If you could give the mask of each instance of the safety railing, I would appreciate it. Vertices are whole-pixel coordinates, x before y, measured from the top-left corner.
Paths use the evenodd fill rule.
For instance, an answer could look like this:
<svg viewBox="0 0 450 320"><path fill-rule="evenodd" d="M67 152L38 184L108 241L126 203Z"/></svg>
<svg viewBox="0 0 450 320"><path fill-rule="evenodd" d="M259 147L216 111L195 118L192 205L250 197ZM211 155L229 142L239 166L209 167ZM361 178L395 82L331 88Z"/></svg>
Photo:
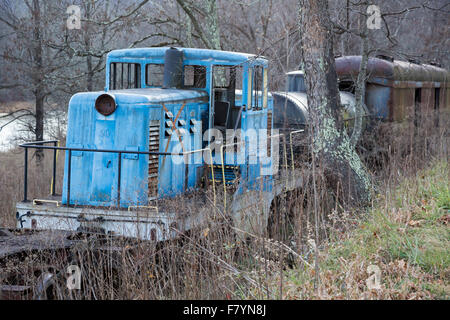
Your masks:
<svg viewBox="0 0 450 320"><path fill-rule="evenodd" d="M225 167L224 157L224 153L223 151L225 147L233 146L243 144L245 144L245 141L246 140L238 142L229 144L225 144L220 147L220 153L221 165L223 185L224 193L223 198L224 196L223 204L224 202L224 210L226 210L226 201L227 195L226 186ZM213 158L211 158L211 163L214 163Z"/></svg>
<svg viewBox="0 0 450 320"><path fill-rule="evenodd" d="M226 210L227 204L227 193L225 179L225 168L224 153L224 149L231 146L243 144L245 145L245 140L238 142L229 144L225 144L220 147L220 157L221 161L222 177L223 181L224 197L223 201L224 205L224 210ZM284 162L284 166L287 171L288 167L287 155L286 142L286 138L285 134L280 133L282 134L277 134L269 136L268 135L267 142L268 140L270 144L272 140L272 139L278 137L283 138L284 142L283 146ZM288 188L288 181L286 178L286 188ZM292 140L291 139L291 144L292 144Z"/></svg>
<svg viewBox="0 0 450 320"><path fill-rule="evenodd" d="M23 202L28 202L28 149L54 150L53 159L53 164L52 191L51 189L52 196L56 196L56 165L57 151L62 150L68 152L67 185L66 196L67 202L67 206L70 206L70 200L71 178L72 152L77 151L83 152L106 153L113 153L118 154L118 164L117 197L117 205L120 206L121 173L122 159L122 154L137 154L148 155L171 156L183 156L184 153L153 152L140 151L120 150L98 149L79 148L69 147L63 147L57 146L58 142L57 140L51 140L47 141L41 141L26 143L19 146L25 149L24 158L25 163L24 168L24 195ZM54 144L52 147L45 144Z"/></svg>
<svg viewBox="0 0 450 320"><path fill-rule="evenodd" d="M185 156L185 163L187 164L188 162L186 157L190 154L194 154L200 152L209 151L210 161L210 166L213 184L213 199L214 207L216 204L216 190L215 186L214 167L213 158L212 154L212 150L209 148L204 148L202 149L198 149L190 151L183 152L184 158ZM186 177L187 179L187 175L186 173Z"/></svg>
<svg viewBox="0 0 450 320"><path fill-rule="evenodd" d="M78 151L82 152L113 153L118 154L117 197L117 203L120 207L121 174L122 158L122 154L140 154L144 155L175 156L186 156L193 153L208 151L210 156L210 167L213 183L213 197L214 205L216 205L216 184L214 170L214 164L212 152L211 148L206 148L178 153L162 152L133 151L127 150L94 149L67 147L60 147L57 140L50 140L46 141L41 141L26 143L19 146L25 149L24 156L24 194L23 201L28 202L28 149L34 149L53 150L53 160L51 192L52 197L56 195L56 174L57 152L61 151L67 151L68 157L66 201L68 206L70 206L71 178L72 153ZM224 193L224 209L226 209L227 202L226 197L227 193L225 180L225 170L224 149L231 146L245 144L245 140L238 142L220 146L220 159L222 167L222 174ZM284 133L269 136L267 140L271 142L273 138L279 137L283 139L284 166L287 171L289 167L287 158L286 137ZM297 130L289 133L290 137L289 141L291 154L291 166L293 174L295 169L293 145L293 135L303 132L305 130ZM286 178L286 188L288 188L288 182ZM53 144L53 146L46 145Z"/></svg>
<svg viewBox="0 0 450 320"><path fill-rule="evenodd" d="M54 149L53 156L52 180L51 189L51 195L54 196L56 195L56 173L57 153L58 149L56 149L59 142L58 140L49 140L45 141L39 141L26 143L19 146L25 148L24 157L24 202L27 202L28 180L28 149L31 148L42 149L47 148L44 144L53 144Z"/></svg>

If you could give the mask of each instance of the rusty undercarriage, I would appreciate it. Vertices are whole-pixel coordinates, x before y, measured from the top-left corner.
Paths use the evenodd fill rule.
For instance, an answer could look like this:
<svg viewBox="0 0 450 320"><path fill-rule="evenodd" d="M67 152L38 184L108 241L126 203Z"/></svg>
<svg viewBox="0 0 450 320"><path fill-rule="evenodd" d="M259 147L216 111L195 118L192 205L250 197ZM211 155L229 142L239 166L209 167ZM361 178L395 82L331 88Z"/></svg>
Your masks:
<svg viewBox="0 0 450 320"><path fill-rule="evenodd" d="M42 230L8 229L0 228L0 300L25 300L64 299L71 298L74 293L66 288L69 276L68 267L81 265L89 259L92 265L108 262L100 267L115 268L120 262L120 256L136 248L137 241L116 237L112 238L100 233L92 233L55 230Z"/></svg>

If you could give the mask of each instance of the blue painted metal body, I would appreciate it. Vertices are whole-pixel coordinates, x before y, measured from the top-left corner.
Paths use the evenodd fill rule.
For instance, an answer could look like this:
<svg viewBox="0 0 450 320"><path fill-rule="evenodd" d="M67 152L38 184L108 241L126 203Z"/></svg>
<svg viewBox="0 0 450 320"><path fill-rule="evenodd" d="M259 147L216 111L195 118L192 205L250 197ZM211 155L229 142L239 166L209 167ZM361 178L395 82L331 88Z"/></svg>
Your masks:
<svg viewBox="0 0 450 320"><path fill-rule="evenodd" d="M67 147L116 150L148 151L151 143L149 128L153 123L157 123L159 133L158 152L180 152L178 135L174 131L170 139L167 133L168 114L183 121L175 124L182 137L184 151L198 150L205 147L203 136L205 130L213 127L214 106L212 80L213 66L243 66L242 92L236 93L236 106L243 106L241 129L268 129L268 114L274 108L270 96L267 100L267 107L260 110L247 109L249 94L248 74L254 66L269 67L266 59L248 54L201 49L182 48L184 65L206 66L206 87L197 89L164 89L146 85L146 64L164 64L164 56L167 48L150 48L146 49L129 49L112 51L107 58L105 91L115 98L117 109L110 116L103 116L94 107L96 99L106 92L92 92L75 94L71 99L69 105L67 138L66 143ZM120 204L118 204L118 191L119 155L112 153L102 153L82 151L74 151L72 155L70 193L70 204L78 205L127 207L131 205L147 205L149 198L149 155L122 154L120 178ZM182 156L160 156L158 162L157 183L157 197L170 197L197 188L205 165L203 157L197 157L194 163L185 164ZM116 90L111 90L110 83L111 63L131 63L140 65L140 88ZM246 161L240 168L241 177L245 182L236 192L244 192L246 188L252 189L259 188L261 184L258 179L261 173L261 163L251 164ZM69 158L66 153L62 203L67 205L67 198ZM263 186L266 190L271 189L271 177L267 177ZM245 145L246 160L249 156L248 144ZM263 105L263 95L259 95L260 105ZM234 165L228 161L226 165ZM220 164L216 157L215 163Z"/></svg>

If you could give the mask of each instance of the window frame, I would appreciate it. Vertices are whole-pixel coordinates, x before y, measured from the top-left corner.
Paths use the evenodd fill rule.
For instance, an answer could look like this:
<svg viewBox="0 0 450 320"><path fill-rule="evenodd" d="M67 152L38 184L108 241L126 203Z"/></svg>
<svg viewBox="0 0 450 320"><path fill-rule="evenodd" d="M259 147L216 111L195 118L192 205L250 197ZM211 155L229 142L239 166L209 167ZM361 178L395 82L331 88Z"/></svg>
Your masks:
<svg viewBox="0 0 450 320"><path fill-rule="evenodd" d="M266 66L260 65L255 65L248 68L247 99L248 103L247 110L260 110L264 109L268 107L268 71ZM262 92L261 93L261 106L260 104L258 91Z"/></svg>
<svg viewBox="0 0 450 320"><path fill-rule="evenodd" d="M189 89L206 89L207 85L207 78L208 70L207 66L198 64L187 64L183 66L183 87ZM186 73L187 75L186 68L191 67L192 67L194 72L193 77L193 84L191 85L187 85L186 82ZM202 68L203 70L202 72L196 73L196 68ZM198 84L201 80L204 86L196 86L196 81ZM199 79L196 80L196 75L199 75ZM201 79L201 75L203 75L205 79Z"/></svg>
<svg viewBox="0 0 450 320"><path fill-rule="evenodd" d="M142 88L141 77L141 64L133 62L126 62L114 61L109 63L109 90L118 90L137 89ZM126 66L126 77L124 77L124 70ZM120 69L120 77L118 77L119 69ZM118 66L120 64L120 68Z"/></svg>
<svg viewBox="0 0 450 320"><path fill-rule="evenodd" d="M146 87L155 88L163 87L164 81L164 63L146 63L145 66L145 83ZM152 66L150 65L159 66L161 67L161 81L160 85L156 85L152 84L149 83L149 74L150 76L149 70L149 66Z"/></svg>

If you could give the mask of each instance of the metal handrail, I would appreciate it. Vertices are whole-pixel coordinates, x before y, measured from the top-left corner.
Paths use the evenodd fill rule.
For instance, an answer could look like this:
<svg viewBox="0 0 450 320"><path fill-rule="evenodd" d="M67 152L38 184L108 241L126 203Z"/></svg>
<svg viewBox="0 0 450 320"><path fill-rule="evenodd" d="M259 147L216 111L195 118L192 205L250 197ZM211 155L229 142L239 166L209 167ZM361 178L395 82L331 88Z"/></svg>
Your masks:
<svg viewBox="0 0 450 320"><path fill-rule="evenodd" d="M183 153L153 152L140 151L120 150L98 149L77 148L67 147L60 147L56 145L60 142L57 140L48 140L46 141L40 141L25 143L18 146L25 149L24 159L25 163L24 168L24 198L23 202L28 202L27 195L28 197L28 149L45 149L54 150L53 165L53 176L52 178L54 182L52 186L52 196L55 196L56 182L56 151L61 150L68 151L68 167L67 190L67 206L70 206L70 194L71 172L72 152L75 151L90 152L113 153L117 153L119 157L118 160L118 180L117 184L118 190L117 203L120 207L120 196L121 174L121 166L122 154L133 154L156 155L182 156ZM53 142L54 146L46 146L43 144L48 144Z"/></svg>
<svg viewBox="0 0 450 320"><path fill-rule="evenodd" d="M225 147L230 146L241 144L245 144L245 139L244 141L236 142L237 143L226 144L222 145L220 149L221 155L222 173L223 184L224 192L224 210L226 210L226 197L227 193L226 188L225 169L224 158L224 153L223 151ZM211 161L213 164L213 160L211 157Z"/></svg>
<svg viewBox="0 0 450 320"><path fill-rule="evenodd" d="M38 141L25 143L18 146L25 148L24 161L24 202L27 202L28 180L28 148L46 149L47 147L43 144L53 143L56 149L59 142L59 140L48 140L46 141ZM57 150L55 149L53 156L53 173L52 180L53 182L51 188L51 195L54 196L56 195L56 166Z"/></svg>
<svg viewBox="0 0 450 320"><path fill-rule="evenodd" d="M216 204L216 193L215 186L214 167L212 154L212 150L209 148L202 148L204 149L200 149L189 151L183 152L184 155L192 154L198 152L207 151L208 149L209 153L211 162L210 165L211 172L213 184L213 199L214 207Z"/></svg>
<svg viewBox="0 0 450 320"><path fill-rule="evenodd" d="M225 174L224 153L223 151L225 147L235 145L241 144L245 144L247 142L245 141L246 140L238 142L229 144L222 145L220 149L221 153L222 174L223 179L224 191L224 210L226 210L227 201L226 200L227 190L226 192ZM286 138L284 134L278 134L274 135L270 135L267 140L271 139L275 137L283 137L284 143L284 157L286 170L288 166L287 163ZM288 187L288 183L286 180L286 188Z"/></svg>

